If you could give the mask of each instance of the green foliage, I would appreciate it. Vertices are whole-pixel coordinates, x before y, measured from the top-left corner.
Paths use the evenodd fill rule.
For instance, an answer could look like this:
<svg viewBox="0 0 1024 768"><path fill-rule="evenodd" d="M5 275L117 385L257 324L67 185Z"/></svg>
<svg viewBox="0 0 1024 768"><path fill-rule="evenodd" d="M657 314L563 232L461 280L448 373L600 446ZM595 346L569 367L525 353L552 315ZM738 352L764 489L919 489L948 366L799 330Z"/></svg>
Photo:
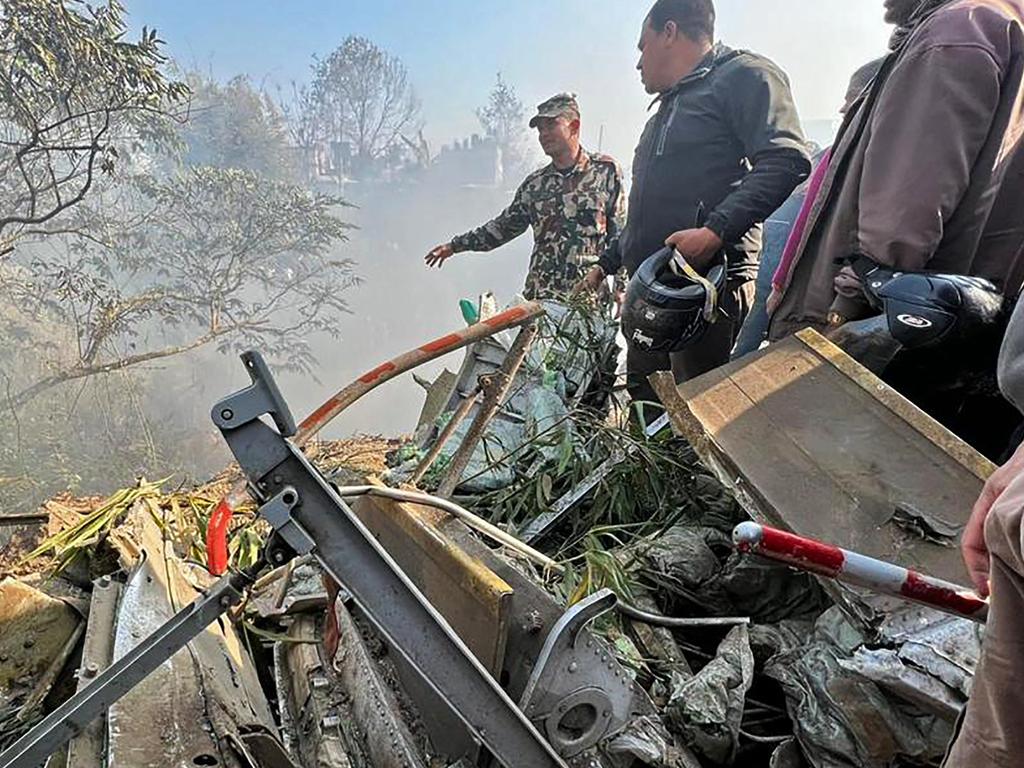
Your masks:
<svg viewBox="0 0 1024 768"><path fill-rule="evenodd" d="M178 471L202 479L226 460L220 441L207 440L208 404L219 393L196 391L196 375L184 369L153 370L153 364L190 353L194 356L259 347L275 365L308 372L315 366L313 347L319 335L338 336L346 312L345 289L357 282L350 262L334 255L350 228L340 216L342 202L246 171L197 167L164 180L145 178L131 182L129 208L118 208L100 237L71 236L67 248L39 249L26 267L0 266L0 332L17 342L0 348L0 406L8 436L0 445L0 507L29 506L59 489L104 491L139 474Z"/></svg>
<svg viewBox="0 0 1024 768"><path fill-rule="evenodd" d="M274 180L293 181L299 177L294 151L289 145L288 131L283 112L269 96L256 90L247 76L238 76L223 84L193 72L187 79L192 95L189 118L180 132L186 148L185 160L189 165L248 170Z"/></svg>
<svg viewBox="0 0 1024 768"><path fill-rule="evenodd" d="M165 492L163 488L170 478L154 482L140 481L135 486L118 490L100 502L76 523L49 536L22 559L25 563L49 557L51 573L60 573L78 559L97 557L102 542L122 523L134 505L143 504L167 541L171 542L179 556L195 562L206 563L206 532L211 514L226 489L224 485L202 488L190 491L182 490ZM253 506L247 504L235 510L236 515L228 539L229 562L233 567L244 568L256 564L268 532L267 523L255 517Z"/></svg>
<svg viewBox="0 0 1024 768"><path fill-rule="evenodd" d="M46 555L53 559L53 572L58 573L94 548L102 537L106 536L137 502L145 502L156 498L164 481L150 483L143 482L132 488L120 490L108 498L81 519L78 523L47 538L24 559L30 561Z"/></svg>
<svg viewBox="0 0 1024 768"><path fill-rule="evenodd" d="M633 601L633 586L626 569L615 552L607 548L605 539L614 546L621 547L624 542L615 535L614 529L593 529L584 536L582 551L572 562L582 570L578 574L575 570L563 582L567 604L572 605L597 591L607 588L611 589L624 600Z"/></svg>
<svg viewBox="0 0 1024 768"><path fill-rule="evenodd" d="M503 149L520 140L526 129L525 108L514 87L507 83L499 71L495 84L488 97L488 103L477 110L477 116L487 135L494 138Z"/></svg>
<svg viewBox="0 0 1024 768"><path fill-rule="evenodd" d="M488 102L476 111L477 117L486 134L495 140L502 152L502 163L506 181L512 184L518 184L522 176L532 169L535 152L531 152L531 138L526 117L526 110L515 88L505 80L499 71L494 86L488 95Z"/></svg>
<svg viewBox="0 0 1024 768"><path fill-rule="evenodd" d="M23 304L51 314L57 322L74 329L78 353L71 359L53 360L52 373L14 392L8 403L17 408L47 389L72 380L123 369L212 345L225 352L258 345L288 369L310 371L314 361L308 336L319 333L338 335L340 319L347 310L343 290L355 282L351 261L335 259L332 250L346 239L349 226L337 215L343 201L241 170L200 166L164 180L145 177L133 181L132 198L144 221L107 233L104 240L77 238L72 253L37 254L20 295Z"/></svg>
<svg viewBox="0 0 1024 768"><path fill-rule="evenodd" d="M116 161L126 149L141 141L165 140L169 137L168 110L188 97L188 86L167 76L161 41L154 30L143 29L138 41L128 42L124 8L115 0L93 7L77 0L6 0L0 12L0 249L8 250L20 234L43 231L51 220L84 200L99 173L114 173Z"/></svg>
<svg viewBox="0 0 1024 768"><path fill-rule="evenodd" d="M694 509L691 489L697 461L685 442L669 437L647 439L634 428L616 426L584 410L578 410L569 416L573 428L566 431L561 423L553 425L516 456L500 458L515 465L517 479L512 485L474 500L474 504L496 522L509 524L520 530L559 497L569 492L610 457L622 459L573 512L569 517L571 528L567 540L570 551L595 525L652 527L680 511ZM540 448L557 447L557 460L538 471L531 471Z"/></svg>

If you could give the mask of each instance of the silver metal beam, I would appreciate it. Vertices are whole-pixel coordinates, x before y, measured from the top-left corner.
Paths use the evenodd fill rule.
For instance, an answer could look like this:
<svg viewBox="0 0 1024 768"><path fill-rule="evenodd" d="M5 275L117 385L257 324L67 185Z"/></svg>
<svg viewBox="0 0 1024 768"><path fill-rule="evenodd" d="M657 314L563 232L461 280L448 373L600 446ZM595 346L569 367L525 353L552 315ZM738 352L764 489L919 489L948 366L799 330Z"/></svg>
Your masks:
<svg viewBox="0 0 1024 768"><path fill-rule="evenodd" d="M213 621L242 598L242 591L251 578L246 574L232 573L218 580L206 595L183 609L162 627L98 675L93 682L55 710L0 755L0 768L38 768L54 752L82 731L111 705L200 633Z"/></svg>

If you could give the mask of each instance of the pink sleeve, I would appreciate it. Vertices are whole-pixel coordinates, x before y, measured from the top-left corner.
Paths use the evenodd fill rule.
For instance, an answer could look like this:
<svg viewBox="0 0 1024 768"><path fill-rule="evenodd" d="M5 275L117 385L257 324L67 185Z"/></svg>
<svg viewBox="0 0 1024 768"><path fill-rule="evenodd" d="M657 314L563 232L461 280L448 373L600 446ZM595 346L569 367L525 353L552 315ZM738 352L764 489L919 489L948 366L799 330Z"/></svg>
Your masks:
<svg viewBox="0 0 1024 768"><path fill-rule="evenodd" d="M788 285L791 271L796 254L803 237L812 208L820 190L829 166L831 158L831 148L821 157L811 176L805 198L787 240L782 257L772 279L773 289L784 290Z"/></svg>

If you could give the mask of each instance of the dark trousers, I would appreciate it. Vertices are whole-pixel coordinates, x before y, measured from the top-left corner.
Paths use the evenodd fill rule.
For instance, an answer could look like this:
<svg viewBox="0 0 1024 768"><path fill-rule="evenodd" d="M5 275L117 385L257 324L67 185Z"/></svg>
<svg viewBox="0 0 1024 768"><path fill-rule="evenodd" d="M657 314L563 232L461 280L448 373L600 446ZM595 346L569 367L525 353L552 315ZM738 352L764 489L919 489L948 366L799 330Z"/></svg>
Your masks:
<svg viewBox="0 0 1024 768"><path fill-rule="evenodd" d="M672 370L677 383L697 377L727 363L741 328L753 304L756 290L756 280L728 282L726 290L720 298L720 314L717 321L711 325L704 336L696 344L673 354L644 352L630 345L627 354L627 386L633 402L659 402L647 378L654 372ZM658 415L647 408L644 413L644 422L648 423Z"/></svg>

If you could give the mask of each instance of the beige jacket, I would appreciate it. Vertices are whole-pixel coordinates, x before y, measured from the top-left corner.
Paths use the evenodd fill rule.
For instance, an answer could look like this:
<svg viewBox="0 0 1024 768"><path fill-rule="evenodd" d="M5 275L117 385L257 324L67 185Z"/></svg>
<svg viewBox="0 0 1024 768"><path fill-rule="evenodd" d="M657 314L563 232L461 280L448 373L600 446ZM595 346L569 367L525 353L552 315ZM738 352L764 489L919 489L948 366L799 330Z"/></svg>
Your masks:
<svg viewBox="0 0 1024 768"><path fill-rule="evenodd" d="M833 151L832 159L789 272L784 298L772 321L770 336L775 340L806 326L824 327L832 310L851 320L870 314L866 303L836 297L833 282L838 269L836 260L859 254L900 270L925 270L982 276L993 280L1009 294L1016 294L1024 281L1024 157L1020 147L1024 123L1024 0L954 0L930 15L884 63L873 87L849 111Z"/></svg>

